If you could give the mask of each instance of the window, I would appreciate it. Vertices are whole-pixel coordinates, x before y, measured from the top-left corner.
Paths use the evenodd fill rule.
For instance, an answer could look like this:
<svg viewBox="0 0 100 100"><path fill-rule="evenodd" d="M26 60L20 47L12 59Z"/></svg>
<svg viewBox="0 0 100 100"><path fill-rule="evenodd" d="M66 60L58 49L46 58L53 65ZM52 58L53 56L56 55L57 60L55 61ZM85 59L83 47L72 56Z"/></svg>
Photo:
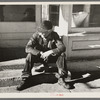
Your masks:
<svg viewBox="0 0 100 100"><path fill-rule="evenodd" d="M77 13L81 11L83 11L84 5L73 5L73 13Z"/></svg>
<svg viewBox="0 0 100 100"><path fill-rule="evenodd" d="M72 22L71 27L100 27L100 5L73 5L72 18Z"/></svg>
<svg viewBox="0 0 100 100"><path fill-rule="evenodd" d="M58 26L59 24L59 5L50 5L49 8L49 13L50 17L49 15L49 20L51 20L54 26Z"/></svg>
<svg viewBox="0 0 100 100"><path fill-rule="evenodd" d="M17 22L30 21L35 22L35 12L36 8L35 10L35 5L0 5L0 21L3 22Z"/></svg>
<svg viewBox="0 0 100 100"><path fill-rule="evenodd" d="M91 5L90 12L90 18L89 23L89 27L100 27L100 5Z"/></svg>

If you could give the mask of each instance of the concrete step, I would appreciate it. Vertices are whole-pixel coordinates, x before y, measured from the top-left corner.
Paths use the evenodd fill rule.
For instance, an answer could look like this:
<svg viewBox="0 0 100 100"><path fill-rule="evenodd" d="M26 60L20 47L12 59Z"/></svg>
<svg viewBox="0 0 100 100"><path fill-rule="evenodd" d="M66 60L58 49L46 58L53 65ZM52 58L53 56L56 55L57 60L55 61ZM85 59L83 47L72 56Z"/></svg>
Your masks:
<svg viewBox="0 0 100 100"><path fill-rule="evenodd" d="M25 98L26 97L27 99L28 95L22 95L18 94L16 95L16 93L31 93L34 98L34 93L37 93L37 96L39 96L38 93L50 93L50 97L55 95L54 94L54 92L56 96L57 93L61 94L62 92L67 93L65 92L70 93L70 90L64 88L57 83L51 84L43 83L45 84L39 84L34 86L28 87L30 88L25 89L22 91L20 91L16 90L16 86L12 86L8 87L9 86L5 87L0 87L0 93L9 93L9 94L9 95L7 95L5 96L9 98L10 97L10 98L13 97L11 98L15 97L17 97L15 98L22 96L21 97ZM1 94L0 97L2 97ZM10 94L10 93L11 93L11 96ZM12 92L13 94L12 96ZM19 95L21 96L17 96ZM4 95L3 96L4 98ZM45 95L44 96L45 98Z"/></svg>
<svg viewBox="0 0 100 100"><path fill-rule="evenodd" d="M14 60L10 61L2 62L0 62L0 87L11 86L18 85L20 83L21 79L22 70L24 67L25 62L25 58L22 59ZM94 59L96 60L92 60L88 61L89 60L79 61L80 60L76 61L69 61L67 64L69 70L75 72L88 72L86 73L90 72L94 72L92 73L97 72L95 73L100 72L100 66L99 68L100 64L100 59ZM42 73L34 72L34 67L32 70L32 74L35 75L40 74ZM55 64L51 64L54 66L55 66Z"/></svg>
<svg viewBox="0 0 100 100"><path fill-rule="evenodd" d="M93 71L97 72L95 71L100 71L100 59L89 60L85 59L87 60L81 60L67 61L67 66L69 71L76 72L95 72ZM0 71L9 70L19 69L23 69L25 64L25 58L21 58L23 59L12 60L10 61L0 62ZM53 64L49 64L49 66L55 66L55 63L51 63ZM35 64L35 66L38 66L42 64L40 64Z"/></svg>
<svg viewBox="0 0 100 100"><path fill-rule="evenodd" d="M25 64L25 58L23 58L21 59L12 60L8 61L0 62L0 71L9 70L14 70L17 69L15 70L19 69L23 69ZM33 64L36 66L42 65L39 63L37 64Z"/></svg>
<svg viewBox="0 0 100 100"><path fill-rule="evenodd" d="M26 63L25 62L25 58L21 58L23 59L19 59L7 61L0 62L0 66L4 66L5 65L6 66L15 65L19 64L18 65Z"/></svg>
<svg viewBox="0 0 100 100"><path fill-rule="evenodd" d="M6 86L15 86L15 85L19 85L21 81L22 70L24 69L4 70L4 71L0 71L0 87L6 87ZM36 81L39 78L39 80L42 80L43 77L47 78L48 81L50 78L48 78L51 75L51 76L54 75L54 73L50 73L50 74L49 73L46 73L44 74L44 72L37 72L35 71L36 67L35 67L32 69L32 75L33 75L33 78L32 79L34 81L34 77ZM38 75L39 77L37 77ZM42 75L43 77L41 77ZM41 66L40 66L41 67ZM47 75L48 75L48 76ZM41 77L41 78L40 77Z"/></svg>
<svg viewBox="0 0 100 100"><path fill-rule="evenodd" d="M0 71L7 70L8 70L11 69L9 70L13 69L11 70L16 69L23 69L24 67L25 62L25 58L20 59L12 60L8 61L0 62Z"/></svg>
<svg viewBox="0 0 100 100"><path fill-rule="evenodd" d="M15 70L19 69L23 69L24 68L24 64L18 64L14 65L6 65L0 66L0 71L9 70L14 70L17 69Z"/></svg>
<svg viewBox="0 0 100 100"><path fill-rule="evenodd" d="M22 69L19 69L15 70L10 70L0 71L0 87L12 86L20 84L21 81ZM35 72L33 72L34 68L32 71L33 76L34 75L40 74L41 73Z"/></svg>
<svg viewBox="0 0 100 100"><path fill-rule="evenodd" d="M0 71L9 70L14 70L17 69L15 70L20 69L24 69L25 62L25 58L21 58L23 59L12 60L8 61L0 62ZM37 67L38 66L42 67L40 66L43 64L39 63L36 63L33 65ZM50 66L55 66L55 63L51 63L51 64L48 65Z"/></svg>
<svg viewBox="0 0 100 100"><path fill-rule="evenodd" d="M12 86L17 85L20 83L21 79L21 76L22 72L21 74L23 67L24 69L25 59L26 58L21 58L23 59L12 60L8 61L0 62L0 87Z"/></svg>
<svg viewBox="0 0 100 100"><path fill-rule="evenodd" d="M9 70L7 71L0 71L0 87L10 86L17 85L20 83L21 77L21 71L23 70Z"/></svg>
<svg viewBox="0 0 100 100"><path fill-rule="evenodd" d="M0 87L12 86L20 84L22 71L24 68L25 62L25 58L21 59L13 60L10 61L0 62ZM42 73L44 72L39 73L41 72L37 72L33 71L35 70L35 67L36 69L38 65L41 65L37 68L43 67L43 65L39 64L35 64L35 66L32 70L32 75L37 75Z"/></svg>

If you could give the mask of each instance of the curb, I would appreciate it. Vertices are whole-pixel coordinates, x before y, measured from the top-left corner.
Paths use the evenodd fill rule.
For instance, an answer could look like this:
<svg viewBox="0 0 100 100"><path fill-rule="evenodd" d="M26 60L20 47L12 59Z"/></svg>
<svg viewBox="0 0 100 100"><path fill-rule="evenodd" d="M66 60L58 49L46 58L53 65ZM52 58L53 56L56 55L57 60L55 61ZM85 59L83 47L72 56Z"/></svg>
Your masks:
<svg viewBox="0 0 100 100"><path fill-rule="evenodd" d="M10 86L8 87L13 86L20 84L21 80L21 77L12 77L14 78L10 77L8 78L4 78L0 79L0 87L5 87Z"/></svg>
<svg viewBox="0 0 100 100"><path fill-rule="evenodd" d="M0 66L0 71L9 70L22 69L24 68L24 64L19 64L21 65L16 64L18 65L8 65Z"/></svg>

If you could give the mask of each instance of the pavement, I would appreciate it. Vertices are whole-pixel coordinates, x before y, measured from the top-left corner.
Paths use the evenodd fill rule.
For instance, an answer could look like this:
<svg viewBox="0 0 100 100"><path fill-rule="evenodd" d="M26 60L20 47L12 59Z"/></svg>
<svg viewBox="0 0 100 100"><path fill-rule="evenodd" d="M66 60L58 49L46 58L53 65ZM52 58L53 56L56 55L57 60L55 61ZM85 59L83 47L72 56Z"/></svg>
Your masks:
<svg viewBox="0 0 100 100"><path fill-rule="evenodd" d="M63 93L64 92L65 93L70 92L68 93L73 93L78 92L79 93L84 92L82 93L87 92L100 92L100 79L99 79L86 83L76 83L74 84L75 88L73 89L66 89L61 86L57 83L43 83L33 86L30 87L24 90L20 91L16 90L16 86L18 85L14 86L0 87L0 93L25 93L25 92L29 93L27 92L32 93L53 93L51 92L56 93Z"/></svg>
<svg viewBox="0 0 100 100"><path fill-rule="evenodd" d="M34 75L31 81L32 84L33 82L33 84L24 90L20 91L16 90L16 88L20 83L21 74L23 66L22 68L22 66L25 63L25 59L23 59L25 58L11 61L4 62L0 62L0 69L1 67L0 76L0 93L55 93L57 94L54 96L60 95L60 96L64 95L60 93L96 93L94 92L99 93L100 91L100 80L99 78L95 78L91 81L87 82L78 82L74 84L75 88L71 89L66 89L58 84L56 79L53 74L46 74L40 73L42 74L34 73L37 75ZM17 67L16 69L16 66L14 65L17 65ZM22 65L21 66L18 66L18 65ZM52 94L53 96L55 95L53 94ZM78 95L77 95L75 96L80 96ZM91 97L93 96L92 94ZM9 80L11 81L8 81Z"/></svg>

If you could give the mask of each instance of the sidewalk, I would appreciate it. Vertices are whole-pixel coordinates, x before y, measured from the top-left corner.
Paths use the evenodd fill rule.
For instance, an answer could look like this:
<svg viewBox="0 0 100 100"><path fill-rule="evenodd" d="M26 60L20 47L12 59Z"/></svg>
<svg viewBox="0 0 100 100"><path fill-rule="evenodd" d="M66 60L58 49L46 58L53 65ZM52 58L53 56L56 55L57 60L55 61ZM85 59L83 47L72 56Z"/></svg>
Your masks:
<svg viewBox="0 0 100 100"><path fill-rule="evenodd" d="M22 91L18 91L17 92L16 87L20 82L17 83L17 84L10 86L0 87L0 93L26 93L24 92L31 93L53 93L51 92L55 93L57 92L62 93L60 92L69 93L75 93L79 92L77 93L84 92L100 92L100 79L96 79L92 81L85 83L75 83L74 87L75 85L75 88L73 89L64 89L62 86L58 85L57 81L56 80L53 84L52 82L54 79L55 78L50 79L51 76L48 75L44 76L46 75L42 76L42 78L39 79L39 76L37 79L38 82L40 82L40 79L43 79L41 80L45 79L49 82L48 83L44 82L42 82L33 86L30 87ZM13 69L5 69L3 71L0 71L0 79L1 81L4 76L6 79L6 76L11 77L19 77L21 76L22 66L20 70L20 68L19 68L12 70ZM25 63L25 59L24 58L22 59L15 60L4 62L0 62L0 69L3 66L5 66L5 67L6 68L6 65L7 66L11 66L16 67L12 65L18 65L22 64L23 65ZM36 78L35 76L32 81L33 81L33 83L35 82ZM13 82L11 79L10 83ZM8 80L5 82L8 83ZM7 68L10 68L8 67L7 67ZM7 74L8 72L8 76ZM0 84L1 86L1 82Z"/></svg>
<svg viewBox="0 0 100 100"><path fill-rule="evenodd" d="M60 93L64 93L62 92L67 93L77 93L78 92L79 93L84 92L82 93L87 92L91 93L94 92L98 92L99 94L100 90L100 79L90 82L83 84L85 83L77 83L73 86L75 86L75 89L65 89L61 86L57 84L59 83L51 84L46 83L34 86L33 86L22 91L18 91L16 90L16 86L6 87L0 87L0 93L26 93L24 92L29 93L53 93L51 92L56 93L56 92Z"/></svg>

